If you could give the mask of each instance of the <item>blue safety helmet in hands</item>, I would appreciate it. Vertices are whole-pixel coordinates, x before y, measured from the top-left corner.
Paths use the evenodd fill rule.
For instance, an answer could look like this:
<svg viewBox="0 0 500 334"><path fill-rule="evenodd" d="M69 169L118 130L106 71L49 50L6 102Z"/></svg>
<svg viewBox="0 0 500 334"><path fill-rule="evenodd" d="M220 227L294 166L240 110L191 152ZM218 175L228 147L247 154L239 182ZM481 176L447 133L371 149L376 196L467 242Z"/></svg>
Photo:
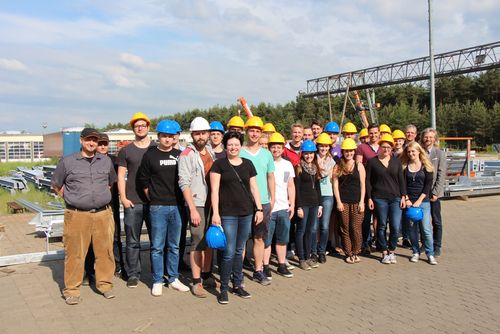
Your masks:
<svg viewBox="0 0 500 334"><path fill-rule="evenodd" d="M316 152L317 150L315 143L311 140L306 140L302 143L301 148L301 152Z"/></svg>
<svg viewBox="0 0 500 334"><path fill-rule="evenodd" d="M217 121L212 121L210 124L210 131L218 131L224 133L224 128L221 122Z"/></svg>
<svg viewBox="0 0 500 334"><path fill-rule="evenodd" d="M339 125L335 122L330 122L326 124L323 130L324 132L331 133L339 133L340 131Z"/></svg>
<svg viewBox="0 0 500 334"><path fill-rule="evenodd" d="M159 122L156 128L156 132L160 133L171 134L175 134L179 133L176 131L178 130L177 126L174 121L166 119Z"/></svg>
<svg viewBox="0 0 500 334"><path fill-rule="evenodd" d="M419 207L408 207L406 211L406 217L410 220L414 222L420 222L423 218L423 210Z"/></svg>
<svg viewBox="0 0 500 334"><path fill-rule="evenodd" d="M226 248L226 239L222 226L218 225L211 225L208 229L205 235L206 242L209 248L217 249L221 249L221 250Z"/></svg>

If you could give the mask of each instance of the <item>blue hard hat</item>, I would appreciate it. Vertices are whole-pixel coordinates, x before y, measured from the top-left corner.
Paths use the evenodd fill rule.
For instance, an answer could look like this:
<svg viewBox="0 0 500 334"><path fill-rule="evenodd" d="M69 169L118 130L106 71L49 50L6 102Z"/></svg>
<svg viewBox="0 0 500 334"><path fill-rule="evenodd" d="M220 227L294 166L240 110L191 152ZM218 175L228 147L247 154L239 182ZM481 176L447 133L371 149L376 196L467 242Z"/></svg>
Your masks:
<svg viewBox="0 0 500 334"><path fill-rule="evenodd" d="M331 133L339 133L340 131L339 125L335 122L330 122L326 124L323 130L324 132Z"/></svg>
<svg viewBox="0 0 500 334"><path fill-rule="evenodd" d="M180 134L182 131L182 129L178 122L174 120L172 120L173 123L176 128L176 133Z"/></svg>
<svg viewBox="0 0 500 334"><path fill-rule="evenodd" d="M223 126L221 122L217 121L212 121L210 124L210 131L219 131L223 133L225 131Z"/></svg>
<svg viewBox="0 0 500 334"><path fill-rule="evenodd" d="M302 143L301 148L301 152L315 152L317 151L316 144L311 140L306 140Z"/></svg>
<svg viewBox="0 0 500 334"><path fill-rule="evenodd" d="M406 217L410 220L414 222L418 222L422 221L423 217L423 210L419 207L410 207L406 209Z"/></svg>
<svg viewBox="0 0 500 334"><path fill-rule="evenodd" d="M156 132L160 133L173 134L177 134L177 126L174 121L166 119L159 122L156 128Z"/></svg>
<svg viewBox="0 0 500 334"><path fill-rule="evenodd" d="M221 250L226 248L226 239L222 226L218 225L211 225L208 229L205 235L206 242L209 248L217 249L221 249Z"/></svg>

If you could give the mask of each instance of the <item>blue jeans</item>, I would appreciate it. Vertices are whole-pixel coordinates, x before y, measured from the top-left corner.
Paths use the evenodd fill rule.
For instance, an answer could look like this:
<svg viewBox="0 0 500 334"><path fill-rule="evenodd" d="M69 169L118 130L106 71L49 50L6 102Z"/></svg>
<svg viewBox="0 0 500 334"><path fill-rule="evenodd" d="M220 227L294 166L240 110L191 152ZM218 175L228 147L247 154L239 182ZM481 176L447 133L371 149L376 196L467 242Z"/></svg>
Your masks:
<svg viewBox="0 0 500 334"><path fill-rule="evenodd" d="M373 238L371 228L372 217L374 213L375 212L371 210L368 208L368 204L369 203L365 202L365 209L364 216L362 224L362 248L369 248L372 243ZM374 233L378 233L375 230Z"/></svg>
<svg viewBox="0 0 500 334"><path fill-rule="evenodd" d="M280 210L278 211L272 212L268 227L268 233L265 242L265 248L271 246L274 235L277 243L276 244L280 245L284 245L288 244L289 240L290 228L290 222L288 210Z"/></svg>
<svg viewBox="0 0 500 334"><path fill-rule="evenodd" d="M398 238L400 234L402 211L400 207L400 196L389 200L373 198L373 199L378 220L378 227L377 232L378 238L378 242L382 250L385 251L388 249L392 251L396 250ZM390 229L389 240L387 243L386 232L386 227L388 217L389 219Z"/></svg>
<svg viewBox="0 0 500 334"><path fill-rule="evenodd" d="M150 252L152 272L152 283L163 283L164 267L164 249L167 248L167 271L169 284L179 277L178 271L179 255L179 244L182 226L182 222L178 206L156 205L151 205L150 209L151 227L151 252Z"/></svg>
<svg viewBox="0 0 500 334"><path fill-rule="evenodd" d="M232 272L234 281L232 286L237 287L241 286L243 279L243 275L242 271L243 267L243 258L242 258L246 242L250 238L251 232L253 214L244 216L221 216L222 224L226 238L226 247L223 252L221 267L221 272L220 276L221 280L221 290L227 291L229 288L229 280Z"/></svg>
<svg viewBox="0 0 500 334"><path fill-rule="evenodd" d="M295 239L297 255L299 258L299 260L305 260L310 258L312 247L311 249L312 232L313 228L317 223L318 218L317 217L318 209L317 205L312 207L302 207L303 213L304 214L303 218L297 221L296 232L296 241Z"/></svg>
<svg viewBox="0 0 500 334"><path fill-rule="evenodd" d="M328 241L329 235L329 229L330 219L334 203L334 199L333 196L321 196L321 205L323 209L322 215L317 225L316 223L312 232L312 254L326 254L326 246ZM318 242L317 234L318 224L320 232L319 238L319 245Z"/></svg>
<svg viewBox="0 0 500 334"><path fill-rule="evenodd" d="M422 202L420 207L423 211L423 220L420 222L414 222L409 219L409 232L410 240L412 247L413 254L420 254L419 239L420 233L422 233L424 246L426 255L429 256L434 255L433 236L431 221L431 206L430 202Z"/></svg>
<svg viewBox="0 0 500 334"><path fill-rule="evenodd" d="M124 209L124 227L126 238L126 258L125 267L128 278L140 278L141 269L140 256L140 240L143 222L144 221L148 230L149 238L151 241L150 228L149 205L145 204L135 204L134 207Z"/></svg>

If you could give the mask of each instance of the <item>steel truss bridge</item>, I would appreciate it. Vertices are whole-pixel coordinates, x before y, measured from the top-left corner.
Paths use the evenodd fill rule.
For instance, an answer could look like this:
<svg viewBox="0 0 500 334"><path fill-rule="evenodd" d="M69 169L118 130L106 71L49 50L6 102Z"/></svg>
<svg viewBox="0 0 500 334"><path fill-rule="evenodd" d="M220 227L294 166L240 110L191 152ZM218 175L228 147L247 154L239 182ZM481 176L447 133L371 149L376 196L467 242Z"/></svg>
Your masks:
<svg viewBox="0 0 500 334"><path fill-rule="evenodd" d="M317 97L332 94L344 93L347 89L352 90L359 90L390 85L407 83L429 79L430 67L430 57L427 56L399 62L338 74L308 80L305 94L301 92L302 96L307 97ZM500 68L500 41L477 46L444 53L438 54L434 56L435 68L435 77L443 77L487 70L496 68Z"/></svg>

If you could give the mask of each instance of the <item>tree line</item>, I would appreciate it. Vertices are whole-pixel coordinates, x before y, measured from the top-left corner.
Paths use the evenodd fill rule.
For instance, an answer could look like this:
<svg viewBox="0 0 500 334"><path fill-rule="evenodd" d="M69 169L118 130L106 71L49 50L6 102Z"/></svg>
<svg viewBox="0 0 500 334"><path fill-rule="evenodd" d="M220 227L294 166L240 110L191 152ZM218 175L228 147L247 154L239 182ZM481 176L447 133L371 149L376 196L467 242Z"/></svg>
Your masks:
<svg viewBox="0 0 500 334"><path fill-rule="evenodd" d="M494 143L500 143L500 69L494 69L475 75L463 75L436 79L436 121L438 130L441 136L456 137L474 137L475 147L483 148ZM375 90L376 101L380 106L377 111L379 123L386 123L393 129L403 129L408 124L415 124L419 130L430 126L429 89L421 85L406 84L377 88ZM323 98L305 98L299 94L293 101L282 104L259 103L250 107L254 115L262 117L264 121L273 123L278 132L288 136L291 124L298 122L308 126L315 119L324 124L330 120L329 111L331 106L334 121L340 124L344 102L344 94ZM208 109L195 109L169 116L163 116L151 120L153 128L163 119L169 118L177 121L183 129L188 129L192 119L197 116L202 116L210 121L219 120L225 125L229 119L240 111L244 117L241 105L235 104L228 106L214 106ZM351 121L360 129L362 125L359 114L348 101L344 122ZM128 127L126 123L115 123L106 125L105 130ZM363 91L360 98L365 99Z"/></svg>

